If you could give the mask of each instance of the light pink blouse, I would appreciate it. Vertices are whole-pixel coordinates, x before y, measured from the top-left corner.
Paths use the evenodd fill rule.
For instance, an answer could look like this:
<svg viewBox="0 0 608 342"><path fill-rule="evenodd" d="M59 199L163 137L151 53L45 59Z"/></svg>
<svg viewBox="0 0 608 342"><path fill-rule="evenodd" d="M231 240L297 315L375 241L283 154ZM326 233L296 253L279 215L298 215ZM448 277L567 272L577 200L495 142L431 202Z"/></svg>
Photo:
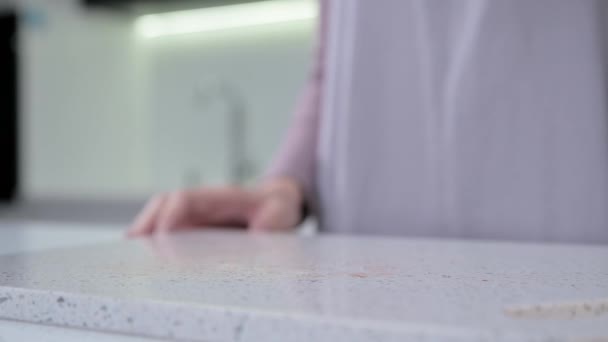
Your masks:
<svg viewBox="0 0 608 342"><path fill-rule="evenodd" d="M564 0L508 1L474 0L453 1L435 0L336 0L322 3L321 25L315 67L279 153L269 171L269 177L288 176L301 183L325 231L472 238L556 241L608 242L608 2L600 0Z"/></svg>

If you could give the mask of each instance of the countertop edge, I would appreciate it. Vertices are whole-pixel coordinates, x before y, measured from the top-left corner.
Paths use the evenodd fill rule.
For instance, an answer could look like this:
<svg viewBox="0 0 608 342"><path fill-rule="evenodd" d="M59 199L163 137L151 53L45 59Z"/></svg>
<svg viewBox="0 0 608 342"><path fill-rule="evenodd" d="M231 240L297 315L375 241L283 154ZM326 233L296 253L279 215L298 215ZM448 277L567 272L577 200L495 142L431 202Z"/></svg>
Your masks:
<svg viewBox="0 0 608 342"><path fill-rule="evenodd" d="M236 341L240 342L255 341L332 341L341 340L357 342L381 341L420 341L432 338L436 341L561 341L554 336L539 336L495 329L481 330L414 323L400 324L367 320L353 320L293 313L283 313L232 307L197 305L155 300L107 297L102 295L85 295L62 292L0 286L0 319L5 319L40 324L154 338L196 341Z"/></svg>

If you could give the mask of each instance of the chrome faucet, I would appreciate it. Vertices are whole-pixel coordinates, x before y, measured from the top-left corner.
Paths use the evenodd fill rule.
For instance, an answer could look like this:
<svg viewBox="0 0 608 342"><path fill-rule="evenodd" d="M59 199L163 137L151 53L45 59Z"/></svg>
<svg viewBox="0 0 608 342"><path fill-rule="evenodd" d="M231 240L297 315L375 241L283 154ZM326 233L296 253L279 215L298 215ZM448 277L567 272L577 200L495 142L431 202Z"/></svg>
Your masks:
<svg viewBox="0 0 608 342"><path fill-rule="evenodd" d="M226 116L227 122L225 135L226 139L225 144L227 152L229 179L230 183L236 185L244 185L253 176L254 168L249 158L247 146L248 140L247 111L246 100L238 88L224 81L212 82L210 86L197 88L195 94L198 100L208 101L218 99L226 104Z"/></svg>

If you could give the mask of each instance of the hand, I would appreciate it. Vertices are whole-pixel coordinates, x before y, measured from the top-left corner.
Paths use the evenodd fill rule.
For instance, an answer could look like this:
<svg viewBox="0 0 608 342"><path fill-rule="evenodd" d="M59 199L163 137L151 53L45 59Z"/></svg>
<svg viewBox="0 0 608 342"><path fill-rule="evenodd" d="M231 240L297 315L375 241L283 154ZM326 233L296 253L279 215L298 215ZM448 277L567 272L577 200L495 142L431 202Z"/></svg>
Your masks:
<svg viewBox="0 0 608 342"><path fill-rule="evenodd" d="M287 230L296 226L300 222L303 197L301 189L294 181L287 179L281 179L268 182L256 189L250 190L238 187L229 187L185 190L157 196L148 202L126 234L131 237L137 237L157 233L165 233L179 229L207 226L238 227L246 227L254 231L276 231Z"/></svg>

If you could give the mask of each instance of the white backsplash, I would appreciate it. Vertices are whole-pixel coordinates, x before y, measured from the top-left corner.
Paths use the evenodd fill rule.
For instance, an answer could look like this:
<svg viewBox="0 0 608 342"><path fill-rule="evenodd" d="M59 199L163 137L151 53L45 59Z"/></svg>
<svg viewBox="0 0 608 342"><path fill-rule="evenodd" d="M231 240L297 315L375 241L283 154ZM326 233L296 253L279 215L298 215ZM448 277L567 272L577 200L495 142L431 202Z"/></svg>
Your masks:
<svg viewBox="0 0 608 342"><path fill-rule="evenodd" d="M293 108L297 94L304 84L311 53L314 22L301 22L200 34L193 34L146 41L133 35L133 18L123 14L84 11L75 0L22 0L22 9L38 18L34 24L25 22L21 31L23 144L22 152L24 196L30 198L50 196L91 196L95 197L140 196L193 183L217 184L228 181L229 170L226 147L226 101L210 97L204 101L197 99L201 88L220 83L229 85L242 95L246 104L247 149L256 173L263 171L279 141Z"/></svg>

